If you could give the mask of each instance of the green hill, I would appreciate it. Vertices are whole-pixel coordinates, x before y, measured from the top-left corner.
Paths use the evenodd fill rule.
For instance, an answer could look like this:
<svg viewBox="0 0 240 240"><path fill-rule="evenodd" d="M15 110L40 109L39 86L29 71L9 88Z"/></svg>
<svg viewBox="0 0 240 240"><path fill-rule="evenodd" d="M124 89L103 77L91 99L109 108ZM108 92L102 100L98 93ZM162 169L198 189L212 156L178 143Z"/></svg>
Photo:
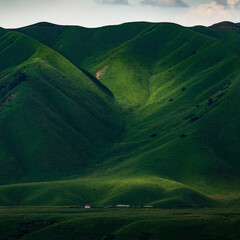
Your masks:
<svg viewBox="0 0 240 240"><path fill-rule="evenodd" d="M1 168L0 204L15 205L75 205L90 203L100 206L121 203L135 205L149 204L160 207L204 207L238 205L240 198L239 186L240 174L239 127L240 113L238 108L240 79L240 60L237 45L239 38L237 27L225 28L217 26L188 28L168 23L153 24L141 22L91 29L74 26L59 26L47 23L41 23L13 31L1 30L1 42L0 57L8 61L1 61L1 76L3 109L0 113L1 125L0 151L2 155ZM20 40L11 42L15 38Z"/></svg>
<svg viewBox="0 0 240 240"><path fill-rule="evenodd" d="M5 184L13 182L25 182L49 179L56 179L77 174L84 175L102 161L98 152L112 144L118 134L121 121L117 119L116 109L113 96L109 90L93 81L67 60L56 52L21 34L2 30L0 52L0 67L1 71L0 92L1 107L0 118L0 147L0 153L1 159L0 166L0 182Z"/></svg>

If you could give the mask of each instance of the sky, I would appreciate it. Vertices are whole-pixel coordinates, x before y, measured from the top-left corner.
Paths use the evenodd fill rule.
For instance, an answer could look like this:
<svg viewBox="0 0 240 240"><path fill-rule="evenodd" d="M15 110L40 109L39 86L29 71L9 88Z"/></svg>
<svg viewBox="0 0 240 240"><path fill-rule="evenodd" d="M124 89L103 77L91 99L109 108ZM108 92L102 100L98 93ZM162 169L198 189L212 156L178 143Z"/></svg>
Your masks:
<svg viewBox="0 0 240 240"><path fill-rule="evenodd" d="M172 22L187 26L203 25L208 26L218 22L225 21L240 22L240 0L0 0L0 26L6 28L13 28L25 26L35 23L45 21L63 25L78 25L86 27L95 27L119 24L126 22L140 21L157 22Z"/></svg>

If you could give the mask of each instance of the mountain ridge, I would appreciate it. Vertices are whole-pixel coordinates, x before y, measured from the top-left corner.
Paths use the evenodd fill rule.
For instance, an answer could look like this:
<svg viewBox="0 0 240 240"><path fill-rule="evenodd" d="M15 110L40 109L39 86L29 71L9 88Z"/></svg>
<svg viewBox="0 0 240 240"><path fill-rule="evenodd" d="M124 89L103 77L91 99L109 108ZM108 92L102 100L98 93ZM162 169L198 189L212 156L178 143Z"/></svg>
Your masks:
<svg viewBox="0 0 240 240"><path fill-rule="evenodd" d="M238 160L240 155L238 134L240 113L236 107L238 103L239 73L240 60L237 45L240 38L234 29L220 29L201 27L186 28L172 23L152 23L140 22L90 29L73 26L60 26L42 23L11 31L14 36L15 32L21 32L28 42L41 48L42 52L37 50L31 59L36 62L25 73L35 87L33 79L38 79L49 87L42 88L42 106L47 106L54 114L48 122L47 128L50 133L53 125L57 134L52 136L52 150L46 153L44 165L53 162L61 175L48 179L56 169L48 166L33 174L40 178L34 180L31 175L35 166L31 157L24 163L30 174L22 185L23 178L11 183L6 175L3 178L5 182L0 188L1 196L0 203L10 205L62 205L92 203L99 206L124 202L133 205L151 204L158 207L201 207L224 206L239 203L240 197L238 189L240 177L239 173L240 165ZM54 123L56 114L61 119L55 127ZM22 195L16 198L12 193L21 191ZM41 88L34 87L36 95ZM27 133L22 139L30 139ZM55 136L60 142L53 142ZM33 124L39 125L35 118ZM0 69L8 65L1 64ZM7 58L13 58L10 53ZM42 142L48 141L48 136ZM61 152L67 151L64 156Z"/></svg>

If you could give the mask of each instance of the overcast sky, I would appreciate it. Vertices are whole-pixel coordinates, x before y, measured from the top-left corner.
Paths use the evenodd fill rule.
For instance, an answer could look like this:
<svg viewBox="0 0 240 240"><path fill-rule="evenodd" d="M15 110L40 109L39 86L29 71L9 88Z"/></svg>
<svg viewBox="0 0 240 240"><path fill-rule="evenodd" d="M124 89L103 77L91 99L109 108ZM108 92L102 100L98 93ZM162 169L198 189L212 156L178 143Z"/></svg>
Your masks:
<svg viewBox="0 0 240 240"><path fill-rule="evenodd" d="M73 25L78 25L88 27L96 27L106 25L120 24L124 22L137 21L164 22L174 22L185 26L202 25L210 25L217 22L226 21L240 22L240 0L153 0L0 0L0 26L5 28L20 27L42 21L46 21L58 24Z"/></svg>

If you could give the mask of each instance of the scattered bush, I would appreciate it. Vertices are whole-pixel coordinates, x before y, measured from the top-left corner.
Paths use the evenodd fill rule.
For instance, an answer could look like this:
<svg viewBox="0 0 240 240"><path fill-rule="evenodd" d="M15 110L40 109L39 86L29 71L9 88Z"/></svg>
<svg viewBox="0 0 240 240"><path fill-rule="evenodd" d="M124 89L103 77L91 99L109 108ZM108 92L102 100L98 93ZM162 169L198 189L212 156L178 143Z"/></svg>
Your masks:
<svg viewBox="0 0 240 240"><path fill-rule="evenodd" d="M155 133L150 136L150 137L155 138L153 137L157 137L157 133Z"/></svg>
<svg viewBox="0 0 240 240"><path fill-rule="evenodd" d="M225 92L222 93L217 96L218 99L222 98L225 94Z"/></svg>
<svg viewBox="0 0 240 240"><path fill-rule="evenodd" d="M225 86L221 89L224 90L225 90L229 88L229 85Z"/></svg>
<svg viewBox="0 0 240 240"><path fill-rule="evenodd" d="M188 136L186 134L182 134L181 133L180 138L184 138Z"/></svg>
<svg viewBox="0 0 240 240"><path fill-rule="evenodd" d="M190 123L192 123L198 120L200 117L196 116L194 116L194 117L190 119Z"/></svg>
<svg viewBox="0 0 240 240"><path fill-rule="evenodd" d="M209 98L208 101L208 106L211 106L214 102L212 98Z"/></svg>

